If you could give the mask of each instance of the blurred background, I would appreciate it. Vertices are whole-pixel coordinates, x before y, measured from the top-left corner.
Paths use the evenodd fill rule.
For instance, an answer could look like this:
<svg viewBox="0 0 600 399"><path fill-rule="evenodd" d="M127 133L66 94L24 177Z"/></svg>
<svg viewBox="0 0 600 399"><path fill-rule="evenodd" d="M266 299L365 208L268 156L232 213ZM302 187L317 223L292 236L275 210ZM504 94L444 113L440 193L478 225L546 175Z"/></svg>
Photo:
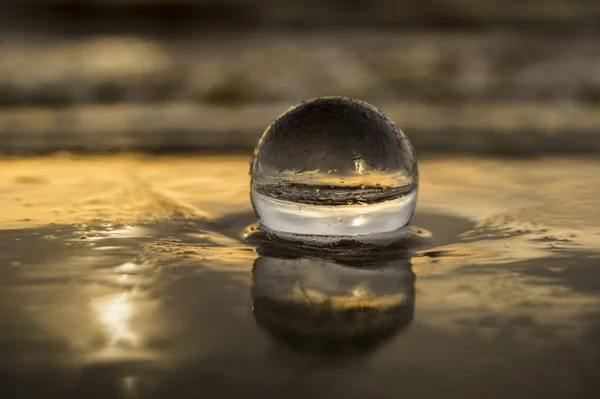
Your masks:
<svg viewBox="0 0 600 399"><path fill-rule="evenodd" d="M520 155L600 153L600 1L591 0L335 0L12 0L0 4L0 154L27 154L57 151L97 152L137 150L155 152L249 152L268 123L293 103L321 95L340 95L362 98L387 112L409 136L420 154L451 153Z"/></svg>

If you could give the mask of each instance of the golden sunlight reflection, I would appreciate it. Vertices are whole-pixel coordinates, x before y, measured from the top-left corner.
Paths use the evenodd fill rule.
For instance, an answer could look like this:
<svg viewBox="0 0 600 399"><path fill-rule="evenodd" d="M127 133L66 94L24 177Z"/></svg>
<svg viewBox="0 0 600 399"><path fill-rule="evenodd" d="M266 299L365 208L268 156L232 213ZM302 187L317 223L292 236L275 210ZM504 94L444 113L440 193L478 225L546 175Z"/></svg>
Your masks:
<svg viewBox="0 0 600 399"><path fill-rule="evenodd" d="M133 263L127 262L119 267L122 273L131 273L135 272L136 268L136 265Z"/></svg>
<svg viewBox="0 0 600 399"><path fill-rule="evenodd" d="M117 229L111 229L110 236L117 236L121 238L131 238L142 237L150 234L149 229L137 226L129 225L125 225L124 227Z"/></svg>
<svg viewBox="0 0 600 399"><path fill-rule="evenodd" d="M120 347L127 348L135 347L138 343L138 337L131 328L131 319L134 311L131 299L133 292L126 292L109 298L102 301L95 307L98 316L98 320L106 327L109 337L109 339L105 349L116 349Z"/></svg>
<svg viewBox="0 0 600 399"><path fill-rule="evenodd" d="M352 291L352 295L355 297L366 297L370 295L369 291L366 288L363 284L356 286Z"/></svg>
<svg viewBox="0 0 600 399"><path fill-rule="evenodd" d="M359 158L353 160L353 167L356 174L361 175L364 171L365 169L363 160Z"/></svg>
<svg viewBox="0 0 600 399"><path fill-rule="evenodd" d="M148 293L148 287L155 276L152 272L155 263L141 263L131 261L113 266L110 278L109 291L102 290L98 295L92 295L91 307L95 323L95 328L102 338L100 346L95 347L86 361L93 363L132 361L166 361L169 356L166 352L153 348L152 342L159 337L163 339L170 334L170 329L164 323L164 315L161 310L163 303ZM135 379L123 384L123 389L129 392L131 387L135 391Z"/></svg>
<svg viewBox="0 0 600 399"><path fill-rule="evenodd" d="M354 226L359 226L364 224L365 222L363 216L358 216L353 219L351 224Z"/></svg>
<svg viewBox="0 0 600 399"><path fill-rule="evenodd" d="M134 299L137 293L137 288L135 282L136 276L132 275L139 269L137 264L130 262L119 265L116 269L118 275L116 279L118 283L122 288L128 290L119 294L100 297L93 306L96 313L96 319L101 323L105 330L107 335L107 341L104 347L101 351L101 354L109 354L117 356L122 356L126 350L130 350L139 346L139 337L132 327L132 320L136 310L134 306Z"/></svg>

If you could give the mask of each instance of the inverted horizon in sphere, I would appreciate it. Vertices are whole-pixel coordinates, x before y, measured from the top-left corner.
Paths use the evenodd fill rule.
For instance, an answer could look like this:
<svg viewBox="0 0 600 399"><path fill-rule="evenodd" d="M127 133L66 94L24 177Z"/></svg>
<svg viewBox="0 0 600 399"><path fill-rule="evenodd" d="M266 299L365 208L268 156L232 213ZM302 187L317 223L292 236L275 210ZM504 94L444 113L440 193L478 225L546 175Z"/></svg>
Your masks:
<svg viewBox="0 0 600 399"><path fill-rule="evenodd" d="M326 97L307 101L289 109L268 127L257 145L251 165L251 199L260 224L273 231L298 234L343 236L382 233L396 230L408 225L415 208L418 189L418 166L412 146L406 137L390 118L374 107L362 101L341 97Z"/></svg>

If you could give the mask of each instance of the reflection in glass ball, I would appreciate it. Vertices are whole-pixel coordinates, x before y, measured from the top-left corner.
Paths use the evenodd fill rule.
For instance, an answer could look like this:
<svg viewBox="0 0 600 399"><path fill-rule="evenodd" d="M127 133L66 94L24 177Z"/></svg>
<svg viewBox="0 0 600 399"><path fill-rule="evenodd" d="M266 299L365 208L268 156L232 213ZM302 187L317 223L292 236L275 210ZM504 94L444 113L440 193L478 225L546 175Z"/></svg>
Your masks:
<svg viewBox="0 0 600 399"><path fill-rule="evenodd" d="M321 236L357 236L393 232L409 224L416 204L418 187L418 166L412 146L406 137L390 118L374 107L362 101L339 97L325 97L305 102L287 111L269 126L258 143L251 165L251 194L252 202L262 228L276 233Z"/></svg>

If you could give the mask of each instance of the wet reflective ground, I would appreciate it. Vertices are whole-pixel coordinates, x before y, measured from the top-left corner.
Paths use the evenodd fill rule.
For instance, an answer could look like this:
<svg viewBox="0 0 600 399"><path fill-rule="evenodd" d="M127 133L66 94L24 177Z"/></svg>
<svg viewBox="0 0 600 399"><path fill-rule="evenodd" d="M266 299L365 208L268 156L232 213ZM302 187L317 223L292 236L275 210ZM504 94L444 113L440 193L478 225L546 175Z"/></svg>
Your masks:
<svg viewBox="0 0 600 399"><path fill-rule="evenodd" d="M600 215L598 177L600 162L582 159L504 160L453 159L423 160L420 164L422 185L414 225L432 234L424 242L394 255L357 260L336 256L300 256L255 247L243 239L242 230L254 221L248 194L248 157L179 158L126 156L82 158L62 156L49 158L0 159L0 397L127 398L216 397L431 398L591 398L600 396Z"/></svg>

